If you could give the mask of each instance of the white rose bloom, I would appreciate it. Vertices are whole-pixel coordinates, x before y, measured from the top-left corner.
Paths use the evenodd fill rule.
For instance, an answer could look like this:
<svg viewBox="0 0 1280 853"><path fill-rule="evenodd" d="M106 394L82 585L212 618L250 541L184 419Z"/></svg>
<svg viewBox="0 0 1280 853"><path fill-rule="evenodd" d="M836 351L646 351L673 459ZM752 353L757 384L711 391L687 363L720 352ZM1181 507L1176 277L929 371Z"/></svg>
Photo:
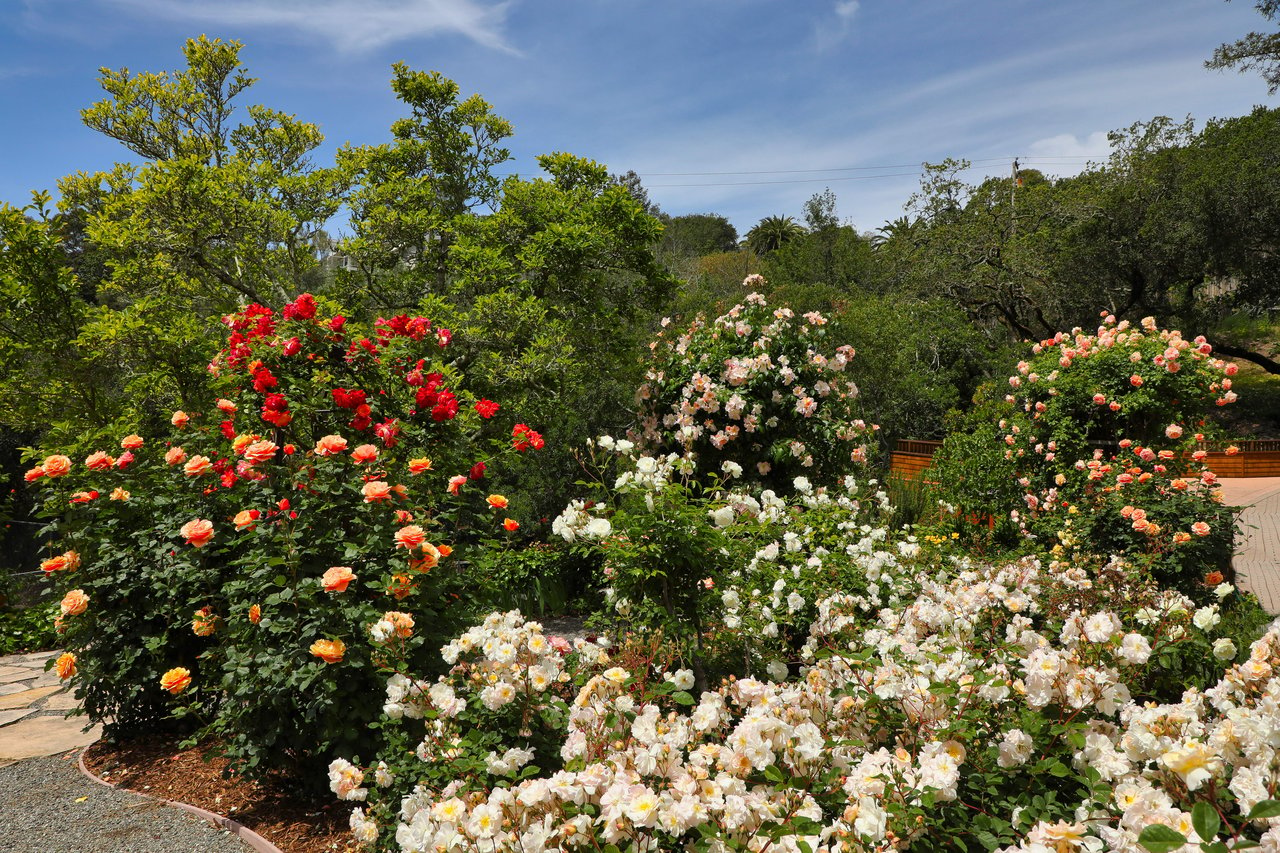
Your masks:
<svg viewBox="0 0 1280 853"><path fill-rule="evenodd" d="M611 523L608 519L600 518L594 518L585 526L583 534L591 538L603 538L607 536L611 533L612 529Z"/></svg>
<svg viewBox="0 0 1280 853"><path fill-rule="evenodd" d="M726 610L735 611L739 608L741 603L739 594L736 590L730 589L722 593L722 602Z"/></svg>
<svg viewBox="0 0 1280 853"><path fill-rule="evenodd" d="M1152 651L1150 644L1145 636L1135 633L1129 633L1123 638L1119 652L1122 659L1127 663L1134 665L1143 665L1149 658Z"/></svg>
<svg viewBox="0 0 1280 853"><path fill-rule="evenodd" d="M1033 740L1029 735L1019 729L1013 729L1005 733L999 748L997 762L1000 767L1007 768L1018 766L1026 762L1031 756Z"/></svg>
<svg viewBox="0 0 1280 853"><path fill-rule="evenodd" d="M732 506L725 506L715 510L709 511L709 513L715 526L719 528L724 528L729 526L734 522L735 516L734 510Z"/></svg>
<svg viewBox="0 0 1280 853"><path fill-rule="evenodd" d="M809 480L805 477L801 476L797 476L793 481L793 486L798 493L807 494L812 491L812 486Z"/></svg>
<svg viewBox="0 0 1280 853"><path fill-rule="evenodd" d="M686 691L690 689L694 686L695 681L693 672L688 669L680 669L675 672L672 678L672 682L678 690Z"/></svg>
<svg viewBox="0 0 1280 853"><path fill-rule="evenodd" d="M1237 653L1237 648L1233 641L1229 638L1224 637L1215 641L1213 647L1213 656L1220 661L1230 661L1234 659Z"/></svg>
<svg viewBox="0 0 1280 853"><path fill-rule="evenodd" d="M787 601L788 613L794 613L804 606L806 602L803 596L802 596L797 593L793 592L788 595Z"/></svg>
<svg viewBox="0 0 1280 853"><path fill-rule="evenodd" d="M1235 587L1229 583L1223 583L1214 588L1214 592L1221 601L1235 591Z"/></svg>
<svg viewBox="0 0 1280 853"><path fill-rule="evenodd" d="M618 453L626 454L631 452L634 448L633 442L625 439L618 439L615 444L615 448Z"/></svg>
<svg viewBox="0 0 1280 853"><path fill-rule="evenodd" d="M785 681L788 675L788 668L786 664L779 660L772 660L766 667L767 674L772 680L780 682Z"/></svg>
<svg viewBox="0 0 1280 853"><path fill-rule="evenodd" d="M1216 605L1210 605L1197 610L1193 616L1193 623L1196 627L1205 632L1209 632L1220 623L1221 618Z"/></svg>
<svg viewBox="0 0 1280 853"><path fill-rule="evenodd" d="M722 470L725 475L731 478L741 478L744 469L738 463L728 460L722 463Z"/></svg>

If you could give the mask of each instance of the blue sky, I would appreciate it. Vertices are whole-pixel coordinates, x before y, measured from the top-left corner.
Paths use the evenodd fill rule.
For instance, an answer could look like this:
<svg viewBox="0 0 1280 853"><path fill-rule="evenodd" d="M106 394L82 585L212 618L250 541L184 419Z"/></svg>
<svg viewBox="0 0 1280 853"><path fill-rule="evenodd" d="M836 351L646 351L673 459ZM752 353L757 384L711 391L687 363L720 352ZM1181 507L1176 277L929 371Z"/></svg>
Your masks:
<svg viewBox="0 0 1280 853"><path fill-rule="evenodd" d="M533 174L537 154L564 150L596 159L617 172L637 170L655 201L670 214L721 212L744 232L763 215L801 215L804 200L828 186L836 193L840 218L868 231L897 216L918 182L919 164L951 156L975 161L968 178L1007 173L1012 156L1052 174L1073 174L1089 159L1106 158L1106 131L1158 115L1207 117L1240 115L1256 104L1276 105L1257 76L1207 71L1202 64L1217 44L1268 26L1247 0L1080 0L1074 3L1033 0L480 0L0 0L0 200L25 205L31 189L52 188L65 173L103 169L134 155L79 124L78 111L102 97L96 80L99 66L155 72L180 67L182 41L199 34L243 41L242 59L260 82L242 97L317 122L328 139L318 159L327 164L338 145L385 142L390 123L403 113L388 87L392 62L439 71L457 80L465 93L480 92L515 128L512 171Z"/></svg>

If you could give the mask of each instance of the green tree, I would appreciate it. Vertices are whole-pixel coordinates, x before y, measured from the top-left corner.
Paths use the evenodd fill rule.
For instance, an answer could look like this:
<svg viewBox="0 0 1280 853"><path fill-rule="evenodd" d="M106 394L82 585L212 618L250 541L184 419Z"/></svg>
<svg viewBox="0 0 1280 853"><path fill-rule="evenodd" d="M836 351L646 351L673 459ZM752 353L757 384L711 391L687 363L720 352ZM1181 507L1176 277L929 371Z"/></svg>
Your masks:
<svg viewBox="0 0 1280 853"><path fill-rule="evenodd" d="M790 216L769 216L760 220L746 235L747 244L757 255L766 256L790 241L796 239L804 234L804 228Z"/></svg>
<svg viewBox="0 0 1280 853"><path fill-rule="evenodd" d="M377 301L388 306L411 306L426 292L445 293L450 281L449 257L460 224L476 210L491 210L497 205L501 182L493 170L512 156L503 143L514 132L509 122L493 113L491 105L477 94L462 99L458 85L438 72L415 71L400 62L393 65L392 90L410 109L410 115L393 122L391 143L339 149L338 164L354 185L348 198L354 235L342 242L341 251L356 261L360 286Z"/></svg>
<svg viewBox="0 0 1280 853"><path fill-rule="evenodd" d="M1268 86L1268 93L1274 95L1280 88L1280 32L1272 33L1251 32L1237 41L1220 45L1215 51L1213 57L1205 63L1209 69L1235 68L1242 73L1254 70L1259 72ZM1254 4L1257 10L1267 21L1275 21L1280 14L1280 0L1259 0Z"/></svg>

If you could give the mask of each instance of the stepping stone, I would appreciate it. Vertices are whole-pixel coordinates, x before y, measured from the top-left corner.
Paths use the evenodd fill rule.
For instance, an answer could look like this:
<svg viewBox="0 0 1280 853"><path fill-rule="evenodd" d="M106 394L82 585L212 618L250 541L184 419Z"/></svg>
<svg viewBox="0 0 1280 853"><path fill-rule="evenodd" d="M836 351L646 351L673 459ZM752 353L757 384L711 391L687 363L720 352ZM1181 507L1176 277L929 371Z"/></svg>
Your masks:
<svg viewBox="0 0 1280 853"><path fill-rule="evenodd" d="M83 722L65 720L58 717L37 716L0 728L0 764L32 757L56 755L94 742L101 735L101 726L95 726L87 732L81 731Z"/></svg>
<svg viewBox="0 0 1280 853"><path fill-rule="evenodd" d="M31 708L17 708L19 709L0 710L0 727L14 723L26 717L36 714L38 710Z"/></svg>
<svg viewBox="0 0 1280 853"><path fill-rule="evenodd" d="M0 710L26 707L38 700L57 692L59 688L55 686L49 686L29 690L0 697Z"/></svg>
<svg viewBox="0 0 1280 853"><path fill-rule="evenodd" d="M48 672L41 672L32 684L31 687L42 687L52 685L60 685L64 682L58 675L56 671L52 670Z"/></svg>
<svg viewBox="0 0 1280 853"><path fill-rule="evenodd" d="M73 692L67 691L52 696L39 708L44 711L64 711L73 709L79 707L80 703L75 697Z"/></svg>
<svg viewBox="0 0 1280 853"><path fill-rule="evenodd" d="M0 684L5 684L20 680L25 680L31 678L35 674L41 674L28 668L5 665L0 667Z"/></svg>
<svg viewBox="0 0 1280 853"><path fill-rule="evenodd" d="M13 682L6 684L0 684L0 697L25 691L30 689L30 686L21 682Z"/></svg>

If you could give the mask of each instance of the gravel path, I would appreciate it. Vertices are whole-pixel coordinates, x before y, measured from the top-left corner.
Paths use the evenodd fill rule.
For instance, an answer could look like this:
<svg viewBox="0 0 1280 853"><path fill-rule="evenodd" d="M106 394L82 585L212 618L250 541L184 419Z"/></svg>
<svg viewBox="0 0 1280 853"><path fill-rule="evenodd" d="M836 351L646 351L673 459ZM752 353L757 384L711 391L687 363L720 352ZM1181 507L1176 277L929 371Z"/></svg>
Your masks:
<svg viewBox="0 0 1280 853"><path fill-rule="evenodd" d="M3 839L3 853L244 853L249 849L236 838L187 813L146 798L101 786L84 777L78 769L75 752L65 756L31 758L0 768L0 835Z"/></svg>

